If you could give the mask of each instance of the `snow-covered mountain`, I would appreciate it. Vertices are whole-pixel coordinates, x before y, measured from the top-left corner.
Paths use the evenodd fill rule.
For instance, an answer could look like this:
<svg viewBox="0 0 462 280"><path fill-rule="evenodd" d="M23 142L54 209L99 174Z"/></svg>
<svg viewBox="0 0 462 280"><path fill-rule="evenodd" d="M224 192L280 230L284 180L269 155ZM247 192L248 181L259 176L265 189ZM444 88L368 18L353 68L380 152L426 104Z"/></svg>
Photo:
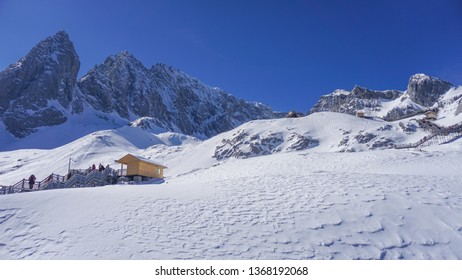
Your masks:
<svg viewBox="0 0 462 280"><path fill-rule="evenodd" d="M366 116L373 117L378 117L388 121L392 121L401 119L427 111L431 107L435 108L438 107L437 100L453 86L449 83L441 80L437 78L428 76L424 74L416 74L410 77L406 91L392 90L379 91L375 90L370 90L356 85L351 91L341 90L337 90L330 94L322 96L319 100L308 113L322 112L327 111L343 113L354 115L358 112L363 112Z"/></svg>
<svg viewBox="0 0 462 280"><path fill-rule="evenodd" d="M49 150L19 150L0 153L0 183L9 184L35 173L38 178L46 178L51 172L65 174L71 157L72 168L86 168L93 163L109 164L129 152L159 161L167 166L165 184L118 185L96 188L64 189L0 196L0 259L461 259L462 245L461 177L460 173L462 144L460 139L445 145L427 147L420 150L369 150L381 136L397 141L410 141L428 133L420 129L409 135L399 127L399 123L365 119L338 113L321 112L302 118L252 121L232 130L203 141L173 133L155 134L133 127L95 132L61 147ZM338 146L345 136L364 135L372 132L381 135L363 143L355 142L352 147L363 153L336 153L344 146ZM458 110L454 107L444 113L448 118ZM459 88L447 100L462 94Z"/></svg>
<svg viewBox="0 0 462 280"><path fill-rule="evenodd" d="M8 132L14 136L20 138L36 132L38 127L62 124L67 121L68 112L79 112L81 107L73 105L77 74L80 66L79 58L66 32L59 32L38 44L24 57L0 73L0 117Z"/></svg>
<svg viewBox="0 0 462 280"><path fill-rule="evenodd" d="M138 123L136 119L143 118L144 124L149 117L149 122L158 129L206 138L235 127L250 120L274 117L272 110L263 104L240 100L220 89L211 87L188 75L171 67L161 64L155 65L149 70L139 61L126 51L107 58L103 64L96 66L80 79L77 79L80 63L72 42L63 30L39 43L23 58L0 73L0 129L11 136L0 136L0 141L8 138L12 141L29 136L47 128L71 121L75 125L85 123L89 115L97 119L100 126L115 127L124 121ZM88 131L84 127L80 126L73 129ZM3 141L2 146L8 144Z"/></svg>
<svg viewBox="0 0 462 280"><path fill-rule="evenodd" d="M43 128L35 134L6 146L6 152L2 154L5 158L14 159L3 164L0 171L0 183L11 184L33 172L41 178L52 173L65 174L69 157L75 158L75 168L85 168L96 162L104 162L109 163L128 152L138 154L164 162L171 167L168 172L172 175L191 172L195 169L206 168L227 160L251 158L274 154L309 151L320 152L355 152L392 149L397 146L416 143L435 134L435 127L444 131L439 143L451 141L459 135L445 133L444 128L457 126L462 123L462 86L449 90L438 98L439 109L437 119L432 122L433 126L429 126L422 114L391 122L378 118L360 118L347 114L328 112L313 113L305 117L297 118L285 118L265 120L254 120L205 140L175 132L167 132L159 127L156 119L148 117L138 119L129 126L119 115L119 121L115 122L114 112L91 111L87 108L76 118L71 117L66 123L52 127ZM40 159L44 157L55 158L54 169L42 169ZM98 116L104 113L114 121L112 126L105 123L101 124ZM27 157L22 153L17 153L17 149L28 149ZM38 147L46 145L47 150L29 150ZM107 155L111 155L112 160L107 162ZM194 158L194 169L189 163Z"/></svg>
<svg viewBox="0 0 462 280"><path fill-rule="evenodd" d="M148 69L132 55L124 51L117 55L108 57L104 63L95 67L78 81L78 85L89 104L94 108L106 113L115 113L124 118L131 121L144 117L142 123L146 124L147 116L151 126L164 128L169 131L173 131L202 138L206 138L231 129L241 124L254 119L270 118L274 116L272 110L263 104L246 102L238 99L218 88L213 88L182 72L164 64L158 64Z"/></svg>
<svg viewBox="0 0 462 280"><path fill-rule="evenodd" d="M355 152L374 150L389 150L398 146L417 142L432 135L433 130L425 125L424 116L420 115L392 122L379 119L360 118L346 114L327 112L321 112L298 118L286 118L250 121L233 129L204 140L178 133L157 131L150 126L150 119L140 121L130 126L125 125L114 129L99 130L62 146L57 144L54 136L46 131L31 136L30 141L46 141L57 148L44 150L29 150L25 153L19 153L15 150L0 153L6 160L0 171L0 182L11 185L33 171L41 179L51 173L65 174L67 170L69 158L74 158L74 168L85 168L94 163L110 163L129 152L159 161L169 166L167 173L171 176L190 173L196 170L206 168L232 160L252 158L276 154L283 154L297 152L320 152L324 153ZM462 97L462 87L450 89L440 100L445 109L440 111L434 124L441 128L462 124L462 115L459 110ZM45 158L54 158L53 169L43 169L41 161ZM62 134L72 133L73 123L58 126ZM442 139L442 143L457 138ZM22 146L34 144L29 142L23 142Z"/></svg>
<svg viewBox="0 0 462 280"><path fill-rule="evenodd" d="M462 259L461 177L460 172L462 143L460 138L447 144L425 147L418 150L402 150L388 149L391 142L395 144L413 142L431 133L418 125L419 116L392 122L376 119L367 119L339 113L322 112L299 118L251 121L231 130L202 141L193 137L171 132L159 133L133 126L98 131L54 149L28 149L0 152L0 182L4 185L12 184L33 173L41 180L51 173L66 174L69 162L73 168L86 168L94 163L115 166L114 161L129 152L161 162L168 167L164 184L119 185L91 188L51 190L22 194L0 195L0 251L0 259L397 259ZM462 91L460 87L451 89L439 99L444 106L435 122L443 127L461 123L460 104ZM353 153L338 153L353 150L363 152Z"/></svg>
<svg viewBox="0 0 462 280"><path fill-rule="evenodd" d="M280 259L462 259L462 204L460 167L462 163L462 88L422 74L412 76L406 91L375 91L356 86L351 92L340 90L322 97L307 117L266 119L286 114L275 114L266 106L239 100L219 89L210 87L180 71L161 64L148 68L126 51L112 56L77 80L78 58L67 35L61 32L40 43L23 59L0 73L0 185L11 185L33 174L40 180L48 177L51 173L65 175L69 168L84 169L99 163L117 168L114 162L129 152L156 161L168 167L164 184L116 185L97 188L64 189L4 195L0 196L0 259ZM423 141L429 144L413 149L394 149ZM422 113L430 108L436 112L436 119L428 120ZM367 118L353 116L363 110Z"/></svg>

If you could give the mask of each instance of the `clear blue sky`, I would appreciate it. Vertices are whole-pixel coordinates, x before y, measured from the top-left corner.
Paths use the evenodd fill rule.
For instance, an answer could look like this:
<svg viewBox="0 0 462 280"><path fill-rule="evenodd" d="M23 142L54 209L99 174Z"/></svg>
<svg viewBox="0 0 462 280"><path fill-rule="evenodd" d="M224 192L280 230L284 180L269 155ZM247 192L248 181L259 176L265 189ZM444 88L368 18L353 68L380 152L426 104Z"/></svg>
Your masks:
<svg viewBox="0 0 462 280"><path fill-rule="evenodd" d="M39 0L0 0L0 70L26 54L36 43L60 30L65 30L73 41L81 61L80 77L96 64L102 63L107 56L127 49L148 67L160 62L173 66L213 86L217 86L240 98L262 102L282 111L293 109L305 112L323 95L338 88L351 89L355 84L374 89L405 89L409 76L415 73L424 73L444 79L456 84L462 84L462 0L236 0Z"/></svg>

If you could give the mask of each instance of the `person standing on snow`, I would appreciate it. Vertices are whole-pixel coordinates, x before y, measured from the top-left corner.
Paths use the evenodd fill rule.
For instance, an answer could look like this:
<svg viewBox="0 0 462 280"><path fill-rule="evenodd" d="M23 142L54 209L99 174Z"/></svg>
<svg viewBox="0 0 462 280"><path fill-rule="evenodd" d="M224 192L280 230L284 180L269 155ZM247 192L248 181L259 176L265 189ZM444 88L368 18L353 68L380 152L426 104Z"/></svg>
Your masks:
<svg viewBox="0 0 462 280"><path fill-rule="evenodd" d="M36 177L32 174L29 178L29 189L32 190L36 180Z"/></svg>

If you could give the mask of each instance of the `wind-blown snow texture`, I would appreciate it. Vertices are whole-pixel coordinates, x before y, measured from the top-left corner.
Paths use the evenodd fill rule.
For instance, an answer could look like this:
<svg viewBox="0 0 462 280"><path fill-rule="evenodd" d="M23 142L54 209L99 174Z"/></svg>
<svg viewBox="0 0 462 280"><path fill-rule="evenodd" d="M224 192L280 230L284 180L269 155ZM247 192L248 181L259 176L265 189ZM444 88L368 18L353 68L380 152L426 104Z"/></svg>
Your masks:
<svg viewBox="0 0 462 280"><path fill-rule="evenodd" d="M462 177L460 173L462 144L459 140L445 145L425 148L421 151L376 150L357 153L334 153L345 132L337 126L355 133L363 129L374 129L384 124L335 113L316 113L304 118L252 122L205 141L168 134L156 136L134 127L98 132L53 150L26 150L0 153L2 172L0 182L12 182L34 171L39 179L51 172L65 172L70 155L74 158L73 167L85 168L92 163L109 163L128 152L154 159L168 166L165 184L118 185L95 188L57 190L0 196L0 259L264 259L462 259L462 200L461 193ZM251 138L256 134L262 139L276 135L285 140L267 155L253 154L244 159L236 154L220 158L214 157L222 144L240 133L245 133L241 147L242 151L250 151ZM318 140L317 144L298 150L289 148L294 144L288 138L295 134Z"/></svg>

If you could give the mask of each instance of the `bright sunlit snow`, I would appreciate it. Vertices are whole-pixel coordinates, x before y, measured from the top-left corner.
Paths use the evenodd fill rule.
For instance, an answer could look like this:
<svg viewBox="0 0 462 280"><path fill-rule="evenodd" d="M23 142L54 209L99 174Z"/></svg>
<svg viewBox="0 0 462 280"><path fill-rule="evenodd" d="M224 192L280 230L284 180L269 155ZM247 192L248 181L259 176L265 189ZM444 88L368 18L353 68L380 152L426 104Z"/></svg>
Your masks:
<svg viewBox="0 0 462 280"><path fill-rule="evenodd" d="M379 150L340 154L338 144L348 131L351 135L363 131L372 131L396 140L410 141L413 136L405 139L394 122L387 130L380 130L386 123L333 113L320 113L297 119L286 119L252 122L202 142L175 134L154 135L132 127L95 132L64 146L49 150L18 150L0 153L1 170L0 179L1 184L12 184L33 172L41 179L53 172L64 174L71 156L73 168L85 168L94 163L110 164L116 168L114 161L127 153L133 153L167 165L165 184L117 185L92 188L53 190L0 196L0 259L308 259L462 259L462 200L461 191L462 141L458 140L448 144L416 150ZM285 139L267 155L250 154L247 159L232 157L221 160L214 158L218 145L238 139L237 146L245 152L245 143L254 143L257 134L264 144L266 139ZM319 140L319 144L301 151L290 149L294 133ZM356 143L357 150L366 146Z"/></svg>

